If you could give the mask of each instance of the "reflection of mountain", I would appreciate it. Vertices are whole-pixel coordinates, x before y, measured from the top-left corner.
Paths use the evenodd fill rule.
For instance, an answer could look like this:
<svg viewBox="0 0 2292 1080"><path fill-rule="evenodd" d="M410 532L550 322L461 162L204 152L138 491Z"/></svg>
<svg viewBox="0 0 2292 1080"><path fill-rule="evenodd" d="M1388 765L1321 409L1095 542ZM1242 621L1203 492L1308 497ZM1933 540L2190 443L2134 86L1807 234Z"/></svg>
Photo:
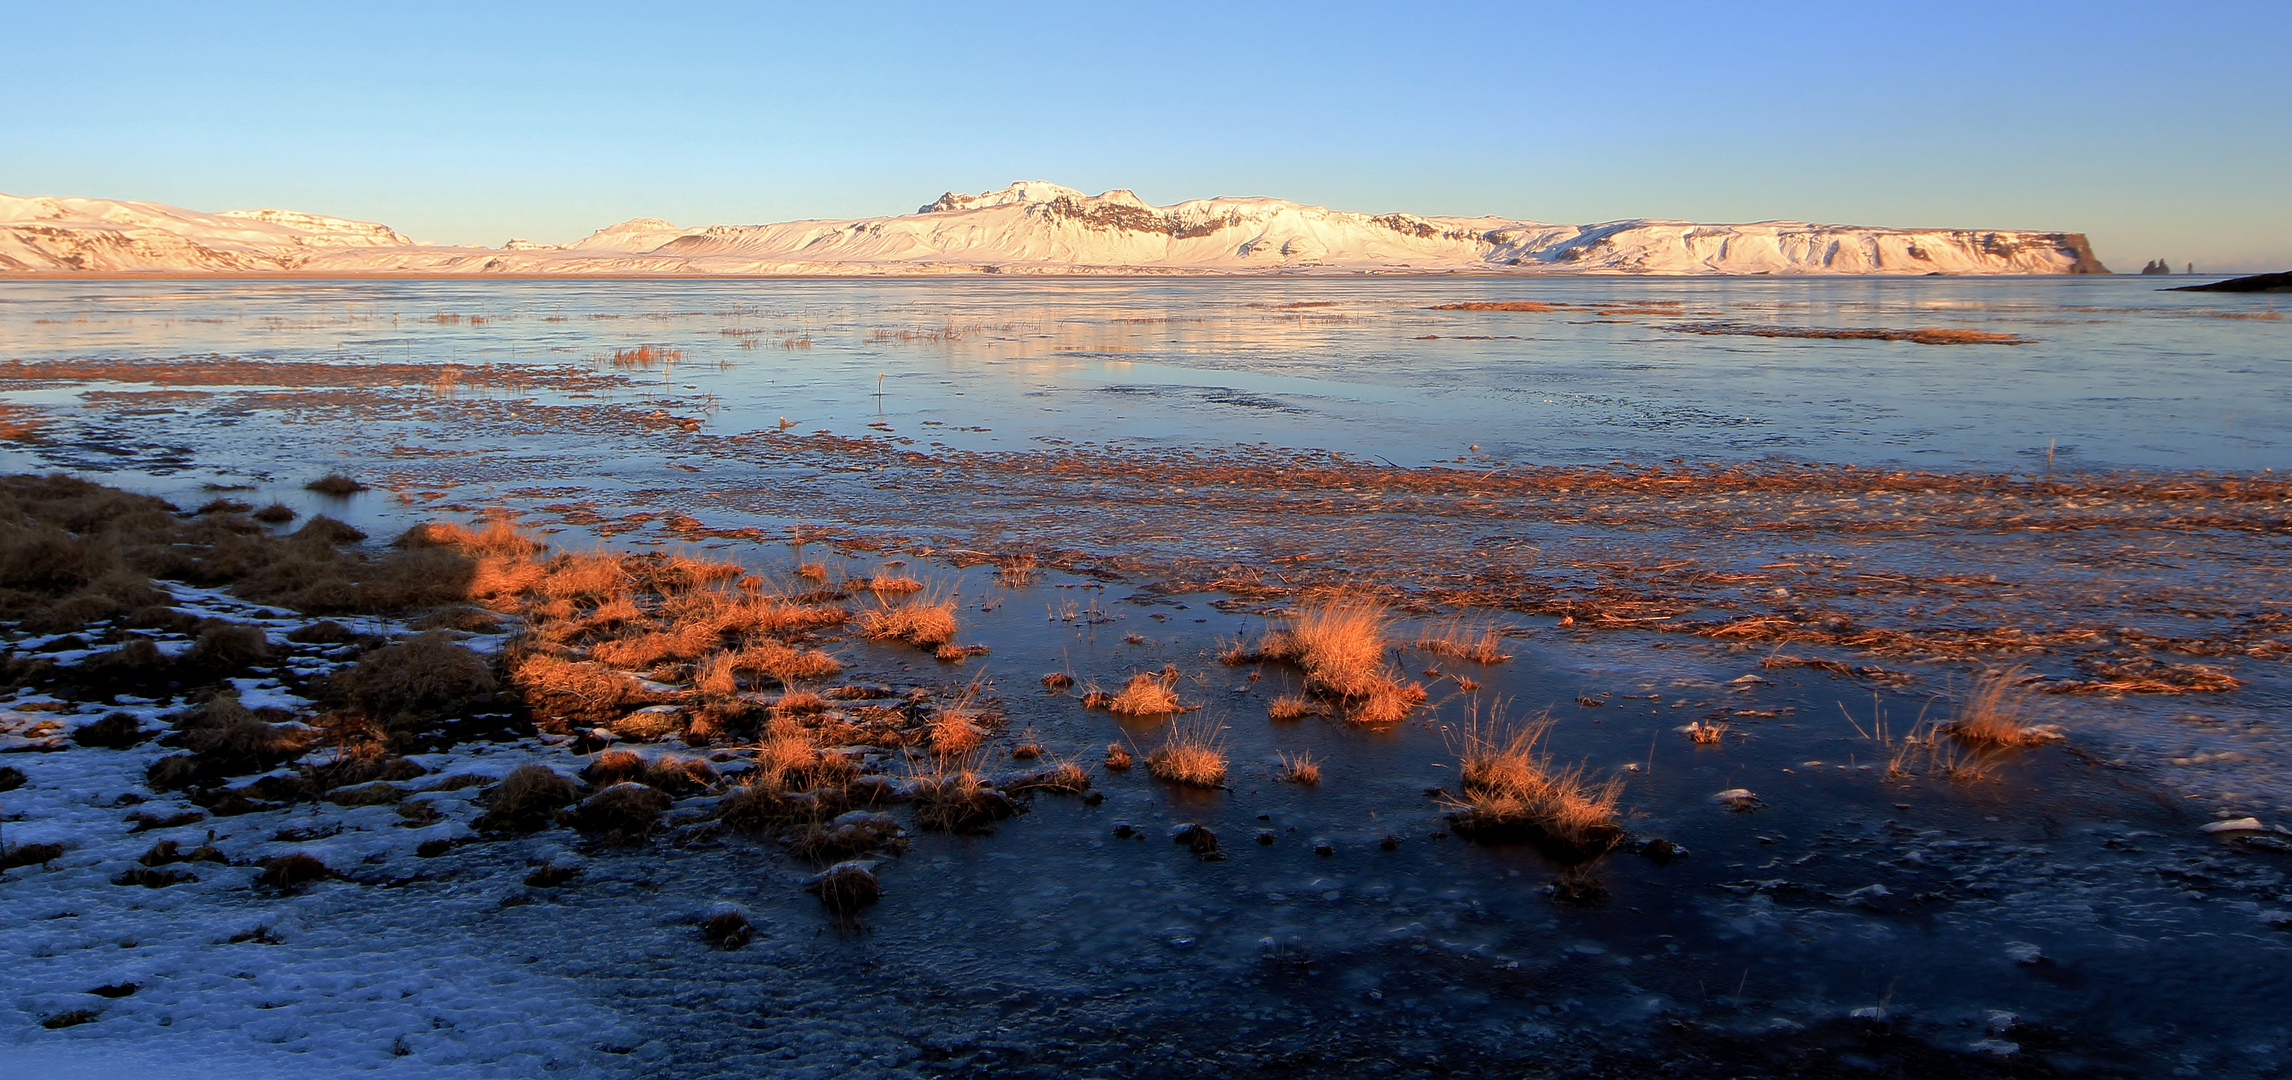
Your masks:
<svg viewBox="0 0 2292 1080"><path fill-rule="evenodd" d="M1783 222L1717 226L1643 219L1574 227L1491 218L1429 218L1406 214L1367 215L1267 198L1216 198L1156 207L1121 189L1095 196L1032 180L980 195L949 194L909 215L681 229L661 219L634 219L566 245L542 246L516 241L501 248L421 246L382 226L275 210L206 214L146 203L0 196L0 269L19 271L850 275L976 273L1267 273L1954 274L2106 273L2081 234L1991 230L1893 229Z"/></svg>

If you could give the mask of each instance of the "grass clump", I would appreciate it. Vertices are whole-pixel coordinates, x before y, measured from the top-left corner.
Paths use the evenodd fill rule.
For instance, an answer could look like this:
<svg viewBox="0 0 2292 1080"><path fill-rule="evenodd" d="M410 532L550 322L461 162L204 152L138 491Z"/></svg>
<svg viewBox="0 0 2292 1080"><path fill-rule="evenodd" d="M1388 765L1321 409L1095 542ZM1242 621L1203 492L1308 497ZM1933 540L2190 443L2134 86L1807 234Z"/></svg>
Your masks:
<svg viewBox="0 0 2292 1080"><path fill-rule="evenodd" d="M324 880L338 876L318 858L303 852L294 852L258 860L263 872L256 879L258 885L280 889L293 889L308 883Z"/></svg>
<svg viewBox="0 0 2292 1080"><path fill-rule="evenodd" d="M981 833L989 830L994 823L1017 814L1018 805L973 769L942 767L916 778L913 793L915 822L926 830L960 833Z"/></svg>
<svg viewBox="0 0 2292 1080"><path fill-rule="evenodd" d="M607 786L584 802L572 816L574 826L586 833L600 834L608 840L626 843L642 842L657 828L661 816L671 808L673 800L669 794L647 784L633 781L621 781Z"/></svg>
<svg viewBox="0 0 2292 1080"><path fill-rule="evenodd" d="M1275 777L1281 781L1307 786L1318 785L1321 779L1321 768L1318 760L1311 753L1302 751L1294 754L1282 752L1277 755L1280 765Z"/></svg>
<svg viewBox="0 0 2292 1080"><path fill-rule="evenodd" d="M1422 685L1402 681L1383 660L1388 638L1388 613L1384 604L1372 598L1340 596L1302 607L1265 635L1255 651L1231 656L1240 662L1256 659L1284 662L1304 671L1306 692L1344 704L1349 718L1362 723L1383 724L1399 721L1426 699Z"/></svg>
<svg viewBox="0 0 2292 1080"><path fill-rule="evenodd" d="M487 831L532 831L546 825L554 811L574 802L579 793L573 781L543 766L528 764L513 770L480 797L488 810L475 821L477 828Z"/></svg>
<svg viewBox="0 0 2292 1080"><path fill-rule="evenodd" d="M343 497L369 490L369 486L340 472L330 472L305 484L305 489L317 493L337 497Z"/></svg>
<svg viewBox="0 0 2292 1080"><path fill-rule="evenodd" d="M1303 695L1283 695L1275 698L1268 704L1268 718L1275 721L1294 721L1308 716L1323 715L1328 710L1313 698Z"/></svg>
<svg viewBox="0 0 2292 1080"><path fill-rule="evenodd" d="M49 842L36 842L27 844L0 845L0 871L26 866L44 865L62 856L65 852L64 844Z"/></svg>
<svg viewBox="0 0 2292 1080"><path fill-rule="evenodd" d="M1494 626L1472 623L1459 616L1428 627L1416 639L1415 646L1420 650L1438 655L1486 665L1501 663L1512 657L1502 649L1503 633Z"/></svg>
<svg viewBox="0 0 2292 1080"><path fill-rule="evenodd" d="M253 520L267 524L281 524L292 521L298 516L298 512L282 503L274 502L255 511L250 515ZM217 502L226 502L229 500L217 500ZM204 506L201 512L207 512ZM237 504L242 507L246 504Z"/></svg>
<svg viewBox="0 0 2292 1080"><path fill-rule="evenodd" d="M1164 716L1186 711L1180 704L1175 689L1178 674L1173 670L1166 670L1160 674L1140 673L1133 675L1123 688L1106 701L1105 706L1109 711L1125 716Z"/></svg>
<svg viewBox="0 0 2292 1080"><path fill-rule="evenodd" d="M1532 840L1572 856L1587 856L1607 851L1624 836L1615 818L1623 786L1620 777L1595 782L1582 765L1558 767L1540 746L1554 724L1549 718L1509 727L1494 717L1485 725L1474 723L1464 732L1459 749L1463 793L1452 799L1451 821L1460 834L1483 840Z"/></svg>
<svg viewBox="0 0 2292 1080"><path fill-rule="evenodd" d="M950 642L958 631L954 598L926 594L902 604L882 603L861 613L856 626L863 637L876 641L896 641L932 651Z"/></svg>
<svg viewBox="0 0 2292 1080"><path fill-rule="evenodd" d="M1067 794L1079 793L1088 789L1091 783L1089 775L1082 767L1072 762L1063 762L1050 767L1022 775L1011 780L1007 788L1013 792L1043 790Z"/></svg>
<svg viewBox="0 0 2292 1080"><path fill-rule="evenodd" d="M491 665L484 657L457 643L449 631L433 630L368 653L348 669L335 676L331 688L336 695L373 719L385 721L420 718L465 706L473 700L493 694L499 687Z"/></svg>
<svg viewBox="0 0 2292 1080"><path fill-rule="evenodd" d="M122 750L132 748L155 734L143 729L139 720L132 714L124 712L113 712L96 721L83 725L72 732L71 738L77 745Z"/></svg>
<svg viewBox="0 0 2292 1080"><path fill-rule="evenodd" d="M754 938L755 930L745 911L736 905L726 903L713 906L699 923L703 936L716 948L728 951L742 948Z"/></svg>
<svg viewBox="0 0 2292 1080"><path fill-rule="evenodd" d="M1162 745L1149 753L1147 760L1149 774L1159 779L1185 786L1212 788L1222 785L1227 765L1222 736L1213 729L1172 727Z"/></svg>
<svg viewBox="0 0 2292 1080"><path fill-rule="evenodd" d="M2035 691L2028 673L2019 667L1985 672L1977 677L1971 691L1955 717L1945 726L1945 730L1960 741L1979 748L2011 748L2032 746L2064 738L2058 726L2030 724L2029 719Z"/></svg>
<svg viewBox="0 0 2292 1080"><path fill-rule="evenodd" d="M849 916L877 902L883 891L870 863L853 861L838 864L810 880L805 889L817 895L823 907L840 916Z"/></svg>

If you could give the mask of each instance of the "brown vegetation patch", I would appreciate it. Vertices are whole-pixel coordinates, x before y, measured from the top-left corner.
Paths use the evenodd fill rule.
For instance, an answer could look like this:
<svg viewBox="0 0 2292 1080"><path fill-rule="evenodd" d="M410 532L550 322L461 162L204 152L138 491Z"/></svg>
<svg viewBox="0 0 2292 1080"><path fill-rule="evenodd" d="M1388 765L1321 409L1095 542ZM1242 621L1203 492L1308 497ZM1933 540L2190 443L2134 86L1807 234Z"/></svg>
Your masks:
<svg viewBox="0 0 2292 1080"><path fill-rule="evenodd" d="M1932 345L1973 344L2026 344L2035 340L2011 334L1956 328L1921 328L1915 329L1807 327L1723 322L1706 322L1668 325L1665 330L1692 334L1786 338L1904 341Z"/></svg>
<svg viewBox="0 0 2292 1080"><path fill-rule="evenodd" d="M2063 735L2058 727L2034 725L2028 722L2036 689L2029 674L2022 668L1986 671L1976 678L1973 687L1954 718L1945 728L1951 735L1972 746L1990 748L2023 747L2061 739Z"/></svg>
<svg viewBox="0 0 2292 1080"><path fill-rule="evenodd" d="M899 641L921 648L934 650L950 641L958 631L954 599L922 596L903 604L883 604L862 612L857 621L857 628L864 637L878 641Z"/></svg>
<svg viewBox="0 0 2292 1080"><path fill-rule="evenodd" d="M1165 672L1160 674L1142 673L1134 674L1120 691L1107 698L1103 707L1119 715L1138 717L1173 715L1185 711L1175 691L1176 672Z"/></svg>
<svg viewBox="0 0 2292 1080"><path fill-rule="evenodd" d="M835 866L810 880L805 888L818 896L823 907L840 916L849 916L877 902L881 895L881 886L871 866L862 862L847 862Z"/></svg>
<svg viewBox="0 0 2292 1080"><path fill-rule="evenodd" d="M1159 779L1186 786L1211 788L1222 785L1226 771L1226 758L1222 735L1219 730L1205 727L1173 726L1160 746L1149 753L1147 761L1149 774Z"/></svg>
<svg viewBox="0 0 2292 1080"><path fill-rule="evenodd" d="M1556 766L1540 745L1554 724L1549 718L1518 725L1506 725L1499 716L1483 724L1475 720L1458 738L1462 795L1450 798L1452 823L1460 834L1483 840L1532 840L1572 857L1595 855L1620 843L1623 833L1615 818L1622 789L1621 778L1593 781L1584 765Z"/></svg>
<svg viewBox="0 0 2292 1080"><path fill-rule="evenodd" d="M579 792L573 781L543 766L529 764L514 769L482 796L481 801L488 809L475 822L477 828L490 831L531 831L545 826L555 811L574 802Z"/></svg>
<svg viewBox="0 0 2292 1080"><path fill-rule="evenodd" d="M263 858L257 862L264 869L256 880L257 885L284 890L290 890L306 884L333 878L339 876L318 858L302 851Z"/></svg>

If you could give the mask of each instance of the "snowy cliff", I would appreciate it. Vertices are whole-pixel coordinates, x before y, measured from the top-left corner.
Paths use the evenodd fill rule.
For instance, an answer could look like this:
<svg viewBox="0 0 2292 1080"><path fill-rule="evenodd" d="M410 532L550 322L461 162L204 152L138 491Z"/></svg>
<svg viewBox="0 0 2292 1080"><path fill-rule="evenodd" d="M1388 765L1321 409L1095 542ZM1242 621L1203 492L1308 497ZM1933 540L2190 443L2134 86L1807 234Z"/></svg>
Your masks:
<svg viewBox="0 0 2292 1080"><path fill-rule="evenodd" d="M516 242L499 248L422 246L381 225L274 210L205 214L148 203L0 196L0 271L835 275L986 273L1549 273L1666 274L2106 274L2081 233L1881 228L1774 221L1732 226L1636 219L1580 226L1497 219L1356 213L1268 198L1213 198L1157 207L1119 188L1097 196L1038 180L976 195L949 193L909 215L683 229L660 219L638 219L605 228L571 244L545 246Z"/></svg>

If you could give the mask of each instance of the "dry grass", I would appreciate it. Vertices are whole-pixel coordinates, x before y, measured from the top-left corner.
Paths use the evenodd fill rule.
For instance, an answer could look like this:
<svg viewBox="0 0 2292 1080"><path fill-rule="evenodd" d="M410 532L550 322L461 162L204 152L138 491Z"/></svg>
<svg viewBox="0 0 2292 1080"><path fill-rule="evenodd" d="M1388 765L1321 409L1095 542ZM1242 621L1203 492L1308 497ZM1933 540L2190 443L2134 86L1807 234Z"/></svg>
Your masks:
<svg viewBox="0 0 2292 1080"><path fill-rule="evenodd" d="M879 599L887 603L892 596L901 596L924 591L926 586L920 580L907 576L881 572L862 583L867 590L876 594Z"/></svg>
<svg viewBox="0 0 2292 1080"><path fill-rule="evenodd" d="M865 638L877 641L897 641L932 651L950 642L958 631L954 598L935 594L922 594L903 604L881 603L860 613L856 627Z"/></svg>
<svg viewBox="0 0 2292 1080"><path fill-rule="evenodd" d="M1470 622L1461 616L1426 627L1415 642L1416 648L1439 655L1484 664L1498 664L1510 659L1512 655L1502 650L1503 636L1499 629L1489 624Z"/></svg>
<svg viewBox="0 0 2292 1080"><path fill-rule="evenodd" d="M719 904L701 919L700 928L704 937L717 948L729 951L743 947L753 939L754 931L752 923L739 907L729 904Z"/></svg>
<svg viewBox="0 0 2292 1080"><path fill-rule="evenodd" d="M967 754L978 747L985 738L985 731L980 727L974 714L959 708L949 708L938 711L929 724L929 742L934 753L944 756Z"/></svg>
<svg viewBox="0 0 2292 1080"><path fill-rule="evenodd" d="M1269 719L1276 721L1293 721L1309 716L1325 715L1328 710L1313 698L1303 695L1283 695L1275 698L1268 704Z"/></svg>
<svg viewBox="0 0 2292 1080"><path fill-rule="evenodd" d="M318 858L303 852L292 852L258 860L264 871L256 879L257 884L278 889L292 889L308 883L329 879L338 876Z"/></svg>
<svg viewBox="0 0 2292 1080"><path fill-rule="evenodd" d="M1665 325L1666 330L1693 334L1784 338L1903 341L1931 345L1990 344L2012 345L2029 343L2034 340L2011 334L1956 328L1918 328L1914 329L1806 327L1722 322Z"/></svg>
<svg viewBox="0 0 2292 1080"><path fill-rule="evenodd" d="M1583 765L1558 767L1540 746L1554 725L1550 717L1519 725L1506 725L1498 714L1485 723L1475 720L1463 732L1456 748L1461 760L1462 795L1452 798L1454 824L1460 833L1486 839L1534 839L1573 854L1594 854L1613 846L1623 834L1616 822L1616 808L1622 792L1622 779L1593 780Z"/></svg>
<svg viewBox="0 0 2292 1080"><path fill-rule="evenodd" d="M1162 745L1148 754L1147 763L1149 773L1159 779L1186 786L1212 788L1223 784L1227 766L1222 730L1196 727L1173 726Z"/></svg>
<svg viewBox="0 0 2292 1080"><path fill-rule="evenodd" d="M342 497L369 490L369 486L339 472L331 472L304 485L306 490L330 496Z"/></svg>
<svg viewBox="0 0 2292 1080"><path fill-rule="evenodd" d="M950 765L942 763L914 778L914 814L917 825L927 830L966 833L986 832L995 822L1017 814L1018 806L968 765Z"/></svg>
<svg viewBox="0 0 2292 1080"><path fill-rule="evenodd" d="M456 642L449 632L435 629L370 653L332 679L329 690L375 720L418 719L459 708L499 688L490 661Z"/></svg>
<svg viewBox="0 0 2292 1080"><path fill-rule="evenodd" d="M482 799L488 810L475 823L480 830L512 831L529 831L546 824L550 813L575 801L578 791L573 781L543 766L528 764L513 770L485 793Z"/></svg>
<svg viewBox="0 0 2292 1080"><path fill-rule="evenodd" d="M1321 769L1318 761L1311 753L1302 751L1294 754L1283 752L1278 755L1280 766L1276 773L1276 780L1308 786L1318 785L1321 779Z"/></svg>
<svg viewBox="0 0 2292 1080"><path fill-rule="evenodd" d="M1275 628L1266 633L1254 653L1243 652L1239 656L1288 663L1304 671L1307 693L1344 703L1347 717L1360 723L1387 724L1404 718L1426 699L1422 685L1402 681L1383 659L1389 635L1386 604L1373 598L1341 595L1304 605Z"/></svg>
<svg viewBox="0 0 2292 1080"><path fill-rule="evenodd" d="M872 868L863 863L851 862L836 865L811 880L805 888L818 896L823 907L840 916L849 916L877 902L881 895L881 886Z"/></svg>
<svg viewBox="0 0 2292 1080"><path fill-rule="evenodd" d="M584 802L572 817L575 826L585 832L599 834L612 841L635 842L645 839L657 828L659 817L671 807L674 799L667 793L642 782L622 781L610 784Z"/></svg>
<svg viewBox="0 0 2292 1080"><path fill-rule="evenodd" d="M1085 769L1072 762L1062 762L1048 768L1020 776L1011 781L1008 788L1013 792L1043 790L1072 794L1088 789L1091 783L1089 775Z"/></svg>
<svg viewBox="0 0 2292 1080"><path fill-rule="evenodd" d="M1168 716L1184 711L1174 689L1176 678L1174 673L1154 674L1140 673L1132 676L1122 689L1107 700L1105 706L1109 711L1126 716Z"/></svg>
<svg viewBox="0 0 2292 1080"><path fill-rule="evenodd" d="M1691 741L1699 745L1710 745L1719 743L1731 728L1727 722L1710 722L1696 721L1690 723L1683 731Z"/></svg>
<svg viewBox="0 0 2292 1080"><path fill-rule="evenodd" d="M2056 726L2029 724L2031 705L2036 691L2027 672L2019 667L1985 672L1977 677L1972 689L1953 720L1945 726L1949 734L1968 745L1991 748L2027 747L2061 739L2063 735Z"/></svg>
<svg viewBox="0 0 2292 1080"><path fill-rule="evenodd" d="M1113 771L1126 771L1131 768L1134 762L1133 754L1119 743L1111 743L1107 746L1104 762L1106 768Z"/></svg>

